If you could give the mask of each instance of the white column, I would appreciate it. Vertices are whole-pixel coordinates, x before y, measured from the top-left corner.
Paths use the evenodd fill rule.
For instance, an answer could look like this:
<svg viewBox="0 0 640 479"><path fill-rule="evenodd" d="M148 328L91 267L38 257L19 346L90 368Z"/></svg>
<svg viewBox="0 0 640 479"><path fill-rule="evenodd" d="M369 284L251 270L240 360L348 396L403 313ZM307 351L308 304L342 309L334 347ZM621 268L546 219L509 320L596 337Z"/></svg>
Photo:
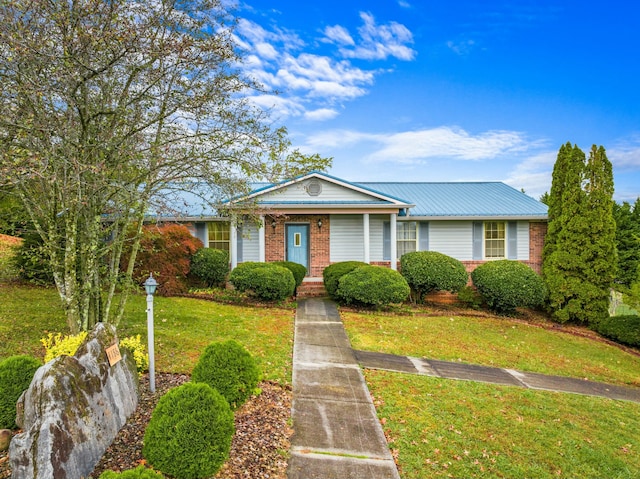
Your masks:
<svg viewBox="0 0 640 479"><path fill-rule="evenodd" d="M236 215L232 215L230 225L230 248L231 266L231 270L235 269L238 263L237 240L237 220L235 216Z"/></svg>
<svg viewBox="0 0 640 479"><path fill-rule="evenodd" d="M390 243L391 263L390 265L392 270L397 270L397 218L397 214L394 213L390 215Z"/></svg>
<svg viewBox="0 0 640 479"><path fill-rule="evenodd" d="M258 232L259 252L259 262L265 262L266 258L265 247L265 216L261 214L260 219L260 224Z"/></svg>
<svg viewBox="0 0 640 479"><path fill-rule="evenodd" d="M364 263L370 263L370 232L369 234L370 229L369 214L365 213L363 216L363 223L364 245Z"/></svg>

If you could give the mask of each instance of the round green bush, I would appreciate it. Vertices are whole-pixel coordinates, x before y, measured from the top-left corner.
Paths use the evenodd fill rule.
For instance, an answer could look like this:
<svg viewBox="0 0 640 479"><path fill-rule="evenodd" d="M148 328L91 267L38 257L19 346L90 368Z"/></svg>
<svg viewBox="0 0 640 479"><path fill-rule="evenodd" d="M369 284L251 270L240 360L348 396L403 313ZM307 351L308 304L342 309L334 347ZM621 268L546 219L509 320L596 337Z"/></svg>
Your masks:
<svg viewBox="0 0 640 479"><path fill-rule="evenodd" d="M168 392L162 396L153 412L144 436L143 456L155 468L178 479L204 478L213 476L228 458L232 439L235 430L233 413L228 403L220 393L204 383L186 383Z"/></svg>
<svg viewBox="0 0 640 479"><path fill-rule="evenodd" d="M467 283L469 277L464 265L457 259L435 251L418 251L404 254L401 258L401 274L415 293L418 300L422 300L423 296L432 291L448 291L457 294Z"/></svg>
<svg viewBox="0 0 640 479"><path fill-rule="evenodd" d="M290 270L295 278L296 288L301 285L307 272L307 268L301 264L289 261L279 261L271 263L277 265L282 266Z"/></svg>
<svg viewBox="0 0 640 479"><path fill-rule="evenodd" d="M37 369L41 366L40 361L33 357L26 355L15 355L7 358L0 362L0 429L13 429L17 427L15 422L16 416L16 403L20 396L29 386Z"/></svg>
<svg viewBox="0 0 640 479"><path fill-rule="evenodd" d="M151 469L146 468L141 465L134 469L126 470L121 472L109 471L104 471L99 477L99 479L164 479L164 476L162 474Z"/></svg>
<svg viewBox="0 0 640 479"><path fill-rule="evenodd" d="M227 251L213 248L201 248L192 256L191 261L190 272L205 283L208 287L219 286L225 282L229 269L229 254Z"/></svg>
<svg viewBox="0 0 640 479"><path fill-rule="evenodd" d="M636 315L622 315L618 316L611 316L597 322L593 327L599 334L616 342L634 347L640 347L640 316Z"/></svg>
<svg viewBox="0 0 640 479"><path fill-rule="evenodd" d="M345 275L340 279L337 294L341 302L348 304L359 304L373 306L379 306L403 302L410 295L410 289L405 279L396 271L380 266L362 266Z"/></svg>
<svg viewBox="0 0 640 479"><path fill-rule="evenodd" d="M477 267L471 274L473 283L491 309L499 313L513 313L517 307L530 307L534 308L543 305L546 299L546 288L541 277L525 264L512 260L498 260L485 263Z"/></svg>
<svg viewBox="0 0 640 479"><path fill-rule="evenodd" d="M203 352L193 370L191 378L193 382L205 383L217 390L223 395L233 409L238 408L248 399L255 389L260 379L260 371L254 359L247 350L233 340L222 342L215 342L208 345Z"/></svg>
<svg viewBox="0 0 640 479"><path fill-rule="evenodd" d="M323 282L327 293L332 298L338 300L337 292L340 278L349 273L357 268L364 266L368 266L368 264L360 261L346 261L332 264L326 267L323 271Z"/></svg>
<svg viewBox="0 0 640 479"><path fill-rule="evenodd" d="M285 267L270 263L246 262L238 265L230 274L229 279L236 289L242 292L246 292L260 299L268 301L277 301L285 299L293 295L295 288L295 280L291 271Z"/></svg>

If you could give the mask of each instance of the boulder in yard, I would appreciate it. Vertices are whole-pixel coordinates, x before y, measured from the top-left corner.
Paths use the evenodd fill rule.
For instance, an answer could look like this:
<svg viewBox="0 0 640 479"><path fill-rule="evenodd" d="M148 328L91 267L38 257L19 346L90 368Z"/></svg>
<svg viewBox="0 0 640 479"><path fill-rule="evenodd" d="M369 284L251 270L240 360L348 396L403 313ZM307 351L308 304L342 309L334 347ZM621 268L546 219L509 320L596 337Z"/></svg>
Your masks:
<svg viewBox="0 0 640 479"><path fill-rule="evenodd" d="M127 419L136 410L138 399L138 378L134 360L126 350L122 350L122 359L111 366L105 350L117 342L115 327L99 323L89 334L74 356L59 356L38 369L29 388L18 400L18 422L24 430L15 436L11 442L9 453L13 479L80 479L90 474Z"/></svg>

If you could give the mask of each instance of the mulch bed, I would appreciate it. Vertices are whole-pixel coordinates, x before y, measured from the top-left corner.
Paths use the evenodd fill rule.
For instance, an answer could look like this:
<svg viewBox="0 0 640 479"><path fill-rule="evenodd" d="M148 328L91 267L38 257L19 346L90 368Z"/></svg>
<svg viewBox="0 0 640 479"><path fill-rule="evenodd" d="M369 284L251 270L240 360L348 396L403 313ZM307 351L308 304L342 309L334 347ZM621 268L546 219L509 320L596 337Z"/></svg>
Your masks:
<svg viewBox="0 0 640 479"><path fill-rule="evenodd" d="M236 432L232 443L230 457L215 477L229 479L254 478L285 479L290 436L293 432L289 424L291 415L291 390L270 382L262 382L259 386L263 392L252 398L235 412L235 422ZM142 446L145 428L160 397L169 390L180 385L189 380L189 375L158 373L156 377L156 391L154 395L149 392L147 375L142 377L140 383L140 395L138 407L120 431L97 465L89 478L97 479L104 470L121 471L134 468L141 464L146 464L142 454ZM7 452L0 452L0 479L8 479L11 474Z"/></svg>

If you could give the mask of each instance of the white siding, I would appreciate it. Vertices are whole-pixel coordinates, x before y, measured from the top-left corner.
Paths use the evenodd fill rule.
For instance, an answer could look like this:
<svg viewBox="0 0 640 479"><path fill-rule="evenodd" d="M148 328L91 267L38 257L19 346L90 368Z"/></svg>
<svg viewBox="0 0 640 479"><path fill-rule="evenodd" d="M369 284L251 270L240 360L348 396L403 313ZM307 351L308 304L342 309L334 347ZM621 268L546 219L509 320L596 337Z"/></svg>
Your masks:
<svg viewBox="0 0 640 479"><path fill-rule="evenodd" d="M390 215L370 215L370 261L375 262L379 262L383 261L383 224L390 221Z"/></svg>
<svg viewBox="0 0 640 479"><path fill-rule="evenodd" d="M462 261L473 259L472 242L473 244L472 229L472 221L430 221L429 238L429 250L436 251L447 255Z"/></svg>
<svg viewBox="0 0 640 479"><path fill-rule="evenodd" d="M362 215L330 215L330 262L336 262L353 260L364 261L364 249L363 222Z"/></svg>
<svg viewBox="0 0 640 479"><path fill-rule="evenodd" d="M313 181L319 181L322 187L321 193L316 196L310 196L307 192L305 187L310 180L300 183L296 183L275 191L267 193L258 197L258 201L282 202L289 201L303 201L307 202L322 201L360 201L373 199L370 195L349 189L330 182L314 179Z"/></svg>
<svg viewBox="0 0 640 479"><path fill-rule="evenodd" d="M527 261L529 260L529 221L518 221L517 226L517 259Z"/></svg>
<svg viewBox="0 0 640 479"><path fill-rule="evenodd" d="M259 261L259 248L258 229L255 224L245 224L242 228L242 258L243 262L255 261L254 262Z"/></svg>

